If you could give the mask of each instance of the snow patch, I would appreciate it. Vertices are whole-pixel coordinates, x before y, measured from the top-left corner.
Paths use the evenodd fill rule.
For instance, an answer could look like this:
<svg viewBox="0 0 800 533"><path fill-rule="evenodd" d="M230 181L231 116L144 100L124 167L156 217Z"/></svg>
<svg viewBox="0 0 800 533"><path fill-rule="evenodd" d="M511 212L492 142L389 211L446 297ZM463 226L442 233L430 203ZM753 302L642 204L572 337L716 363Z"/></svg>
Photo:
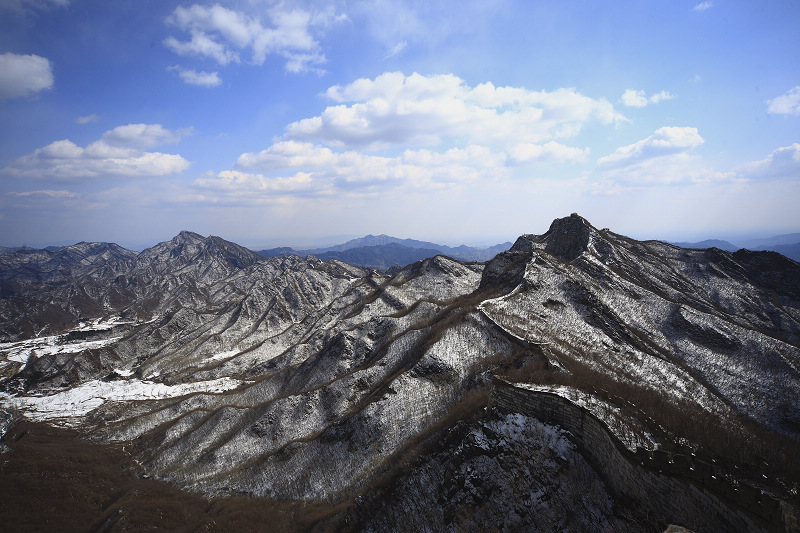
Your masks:
<svg viewBox="0 0 800 533"><path fill-rule="evenodd" d="M238 350L229 350L222 352L218 353L209 358L209 359L213 361L222 360L230 358L239 353Z"/></svg>
<svg viewBox="0 0 800 533"><path fill-rule="evenodd" d="M48 336L16 342L6 343L0 343L0 359L5 359L10 362L17 362L23 365L20 370L24 369L29 360L32 356L40 357L45 355L49 355L63 353L77 353L85 350L100 348L111 344L122 338L122 336L105 339L77 342L65 344L59 344L59 340L62 336Z"/></svg>
<svg viewBox="0 0 800 533"><path fill-rule="evenodd" d="M29 419L40 421L51 421L61 419L74 419L70 422L79 422L79 418L84 417L105 403L114 401L157 400L183 396L194 393L204 393L219 394L240 386L243 381L225 377L214 380L173 385L137 380L121 380L108 382L96 380L91 381L74 388L53 395L16 397L0 392L0 406L19 410Z"/></svg>

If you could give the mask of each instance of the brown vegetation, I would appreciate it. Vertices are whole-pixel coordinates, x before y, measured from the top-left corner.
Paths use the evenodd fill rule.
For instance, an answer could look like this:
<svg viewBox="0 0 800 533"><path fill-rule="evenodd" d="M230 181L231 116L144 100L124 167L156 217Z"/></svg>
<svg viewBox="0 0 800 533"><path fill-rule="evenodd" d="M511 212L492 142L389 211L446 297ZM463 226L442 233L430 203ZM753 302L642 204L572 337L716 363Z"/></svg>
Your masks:
<svg viewBox="0 0 800 533"><path fill-rule="evenodd" d="M84 441L76 431L51 427L45 424L21 421L7 432L1 441L11 449L0 455L0 530L21 532L30 531L86 532L137 531L158 529L172 531L308 531L338 511L331 506L317 503L287 503L258 498L238 497L207 499L200 495L186 492L162 482L138 477L138 468L121 446L100 444Z"/></svg>

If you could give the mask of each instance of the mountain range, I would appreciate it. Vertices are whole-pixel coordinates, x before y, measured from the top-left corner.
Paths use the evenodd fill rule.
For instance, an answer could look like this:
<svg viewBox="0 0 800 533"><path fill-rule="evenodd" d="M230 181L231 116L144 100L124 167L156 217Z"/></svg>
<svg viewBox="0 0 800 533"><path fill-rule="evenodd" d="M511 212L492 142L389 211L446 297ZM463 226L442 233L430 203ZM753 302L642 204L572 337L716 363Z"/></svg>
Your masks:
<svg viewBox="0 0 800 533"><path fill-rule="evenodd" d="M362 238L354 239L342 244L324 248L304 250L296 250L286 247L263 250L257 252L266 257L297 255L302 256L313 255L323 260L336 259L361 266L386 270L394 266L403 267L420 260L440 254L464 261L488 261L499 253L511 247L512 243L508 242L485 248L477 248L464 245L454 247L410 239L401 239L384 235L375 236L368 235Z"/></svg>
<svg viewBox="0 0 800 533"><path fill-rule="evenodd" d="M184 519L195 529L220 530L251 514L230 515L234 499L245 495L289 529L360 531L566 530L662 531L670 524L709 531L790 529L798 505L800 418L800 264L772 251L687 249L659 241L638 241L595 226L576 214L555 220L545 233L521 235L511 247L482 262L435 255L384 273L320 255L403 243L370 241L306 256L280 255L268 258L223 239L188 232L138 253L108 243L83 243L53 251L20 250L0 256L0 423L8 466L0 474L0 485L19 493L48 476L13 474L40 423L71 427L77 434L57 433L71 451L87 438L97 446L120 446L135 465L126 470L214 500L214 504ZM667 479L668 464L642 476L712 501L718 510L707 516L665 504L664 489L631 489L613 475L631 456L630 469L656 461L661 455L686 466L683 476ZM146 508L189 509L189 496L155 502L111 491L85 523L85 529L128 529ZM536 412L497 399L499 382L512 384L521 395L548 394L580 409L574 426L544 408ZM590 428L611 445L614 467L584 446ZM57 478L80 480L78 461L61 460ZM69 513L67 488L46 502L59 513ZM703 480L690 473L710 471ZM46 505L35 516L50 516Z"/></svg>
<svg viewBox="0 0 800 533"><path fill-rule="evenodd" d="M767 238L751 239L744 241L739 245L723 240L715 239L711 239L698 242L673 242L672 244L686 248L692 248L701 249L713 247L732 252L742 249L746 249L758 251L774 251L786 256L796 261L800 261L800 233L790 233Z"/></svg>
<svg viewBox="0 0 800 533"><path fill-rule="evenodd" d="M267 258L279 256L297 255L303 257L314 255L323 260L336 259L352 264L382 270L387 270L393 267L402 267L417 261L440 254L464 261L488 261L499 253L509 249L513 243L507 242L484 248L471 247L464 245L455 247L411 239L402 239L381 234L377 236L369 235L332 246L320 248L298 250L290 247L282 247L260 250L256 252ZM745 240L740 246L725 240L711 239L695 242L671 242L671 244L685 248L704 249L713 247L732 252L742 249L775 251L796 261L800 261L800 233L791 233L771 237ZM0 247L0 255L20 250L35 250L25 247ZM45 251L57 251L61 247L49 246Z"/></svg>

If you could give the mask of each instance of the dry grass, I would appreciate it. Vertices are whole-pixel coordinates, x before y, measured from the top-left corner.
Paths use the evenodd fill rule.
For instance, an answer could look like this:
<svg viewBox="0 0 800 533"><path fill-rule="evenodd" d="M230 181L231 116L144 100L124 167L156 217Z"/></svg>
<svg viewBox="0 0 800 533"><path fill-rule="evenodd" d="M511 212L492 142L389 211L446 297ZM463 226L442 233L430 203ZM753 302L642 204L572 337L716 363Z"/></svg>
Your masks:
<svg viewBox="0 0 800 533"><path fill-rule="evenodd" d="M0 530L20 532L31 531L139 531L156 529L172 531L271 531L282 532L309 531L341 510L322 503L288 503L258 498L238 497L207 499L200 495L186 492L165 483L137 477L138 468L120 446L100 444L84 441L76 431L54 428L45 424L21 421L6 434L2 442L12 449L0 456Z"/></svg>

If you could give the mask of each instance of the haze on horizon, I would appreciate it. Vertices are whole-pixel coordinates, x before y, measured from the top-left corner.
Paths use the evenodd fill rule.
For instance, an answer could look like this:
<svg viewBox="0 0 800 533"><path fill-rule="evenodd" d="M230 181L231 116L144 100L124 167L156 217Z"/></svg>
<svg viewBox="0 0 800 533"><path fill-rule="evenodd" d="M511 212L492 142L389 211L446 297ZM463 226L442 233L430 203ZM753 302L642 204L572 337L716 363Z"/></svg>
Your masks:
<svg viewBox="0 0 800 533"><path fill-rule="evenodd" d="M261 0L104 2L100 0L0 0L0 246L40 246L102 240L141 249L186 230L216 235L249 247L310 244L379 233L452 245L501 242L525 233L544 233L552 220L577 211L594 225L635 237L680 241L761 237L800 231L800 6L797 2L692 1L616 2L604 6L588 0L554 5L548 2L309 1L281 2Z"/></svg>

